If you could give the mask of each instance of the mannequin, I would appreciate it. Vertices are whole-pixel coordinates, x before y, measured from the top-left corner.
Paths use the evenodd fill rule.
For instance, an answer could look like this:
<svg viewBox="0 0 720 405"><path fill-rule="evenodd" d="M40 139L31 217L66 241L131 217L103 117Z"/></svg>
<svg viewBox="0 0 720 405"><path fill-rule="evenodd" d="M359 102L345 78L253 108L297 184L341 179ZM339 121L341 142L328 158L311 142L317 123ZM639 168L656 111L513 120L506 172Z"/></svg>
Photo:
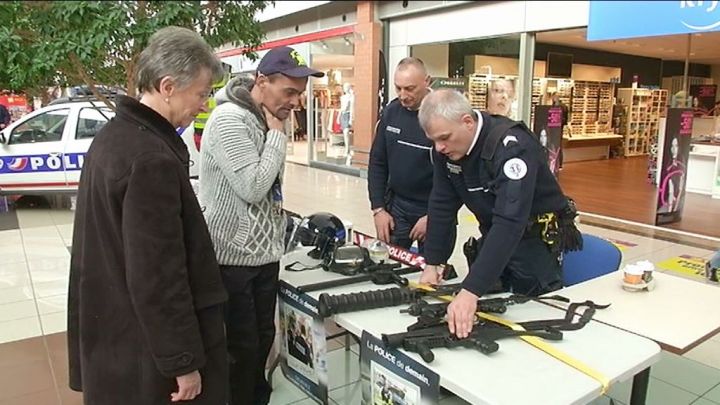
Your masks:
<svg viewBox="0 0 720 405"><path fill-rule="evenodd" d="M349 135L353 124L354 114L354 92L350 83L343 83L343 94L340 99L340 110L338 116L338 121L342 129L344 144L344 154L346 157L350 156L350 142Z"/></svg>

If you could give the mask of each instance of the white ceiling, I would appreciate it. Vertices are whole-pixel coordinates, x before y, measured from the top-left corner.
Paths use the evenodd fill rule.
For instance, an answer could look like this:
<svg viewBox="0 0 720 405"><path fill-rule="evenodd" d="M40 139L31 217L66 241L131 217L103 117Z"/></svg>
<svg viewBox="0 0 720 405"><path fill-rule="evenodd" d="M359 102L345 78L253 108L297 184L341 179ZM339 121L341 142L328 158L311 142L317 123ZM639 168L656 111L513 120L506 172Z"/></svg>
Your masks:
<svg viewBox="0 0 720 405"><path fill-rule="evenodd" d="M586 41L586 28L571 30L542 32L537 34L537 42L591 49L670 60L685 61L687 49L687 35L675 35L591 42ZM720 65L720 32L692 34L690 62L714 65Z"/></svg>

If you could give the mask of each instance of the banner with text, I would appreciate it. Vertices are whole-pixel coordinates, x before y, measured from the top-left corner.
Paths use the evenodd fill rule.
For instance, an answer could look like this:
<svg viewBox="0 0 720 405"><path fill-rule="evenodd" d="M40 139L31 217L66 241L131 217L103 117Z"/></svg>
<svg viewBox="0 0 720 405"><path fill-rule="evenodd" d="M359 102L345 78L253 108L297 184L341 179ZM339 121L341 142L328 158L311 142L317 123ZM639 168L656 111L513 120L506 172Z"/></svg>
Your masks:
<svg viewBox="0 0 720 405"><path fill-rule="evenodd" d="M562 145L563 119L563 112L562 107L558 106L542 105L537 105L535 108L533 131L536 135L545 149L549 167L552 173L557 176L559 169L560 157Z"/></svg>
<svg viewBox="0 0 720 405"><path fill-rule="evenodd" d="M406 265L411 266L419 267L424 269L425 265L425 261L424 257L418 254L394 245L386 244L389 251L389 256L391 259ZM352 243L361 247L366 240L377 239L371 236L354 230L352 233Z"/></svg>
<svg viewBox="0 0 720 405"><path fill-rule="evenodd" d="M361 404L368 405L402 404L409 405L430 405L438 403L440 390L439 381L439 376L425 366L397 350L386 348L381 340L366 331L362 332L360 354L362 395Z"/></svg>
<svg viewBox="0 0 720 405"><path fill-rule="evenodd" d="M328 404L328 381L326 335L323 318L319 316L317 308L318 302L306 294L301 293L284 281L279 281L279 303L278 307L281 333L281 368L285 377L312 398L323 404Z"/></svg>

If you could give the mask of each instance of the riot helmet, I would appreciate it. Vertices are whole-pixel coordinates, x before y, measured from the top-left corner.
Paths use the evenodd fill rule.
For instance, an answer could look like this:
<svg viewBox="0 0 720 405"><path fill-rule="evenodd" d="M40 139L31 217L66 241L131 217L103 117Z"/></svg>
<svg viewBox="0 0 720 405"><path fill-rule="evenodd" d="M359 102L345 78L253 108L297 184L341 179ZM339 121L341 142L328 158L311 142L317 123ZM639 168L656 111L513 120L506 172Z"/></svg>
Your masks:
<svg viewBox="0 0 720 405"><path fill-rule="evenodd" d="M314 246L314 249L307 254L314 259L318 259L325 260L331 256L335 248L345 244L347 237L345 228L341 220L336 216L330 213L322 212L305 217L295 229L288 248L290 250L294 249L298 244L304 246Z"/></svg>

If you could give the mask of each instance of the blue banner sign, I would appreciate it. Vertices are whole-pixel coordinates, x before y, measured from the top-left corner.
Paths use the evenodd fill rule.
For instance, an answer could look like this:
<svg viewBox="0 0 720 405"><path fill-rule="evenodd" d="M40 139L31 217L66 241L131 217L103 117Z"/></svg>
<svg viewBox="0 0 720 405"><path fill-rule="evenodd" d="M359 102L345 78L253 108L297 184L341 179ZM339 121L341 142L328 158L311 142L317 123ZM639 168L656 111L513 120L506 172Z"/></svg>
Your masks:
<svg viewBox="0 0 720 405"><path fill-rule="evenodd" d="M720 1L673 1L590 1L590 10L587 41L596 41L642 37L720 31Z"/></svg>

